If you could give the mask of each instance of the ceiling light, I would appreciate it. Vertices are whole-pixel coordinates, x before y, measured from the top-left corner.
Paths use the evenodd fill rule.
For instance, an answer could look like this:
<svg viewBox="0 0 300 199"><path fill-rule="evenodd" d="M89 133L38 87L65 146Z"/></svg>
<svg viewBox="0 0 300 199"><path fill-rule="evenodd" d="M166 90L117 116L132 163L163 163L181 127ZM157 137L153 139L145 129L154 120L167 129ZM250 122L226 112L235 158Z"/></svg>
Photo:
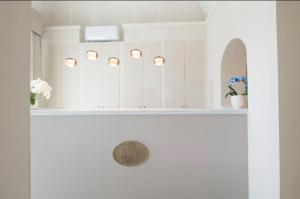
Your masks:
<svg viewBox="0 0 300 199"><path fill-rule="evenodd" d="M110 57L108 60L108 64L111 66L118 66L120 64L120 60L118 58L114 57Z"/></svg>
<svg viewBox="0 0 300 199"><path fill-rule="evenodd" d="M137 59L141 58L142 54L142 51L138 49L132 49L130 53L131 57Z"/></svg>
<svg viewBox="0 0 300 199"><path fill-rule="evenodd" d="M67 58L65 59L64 60L64 64L69 67L71 68L75 67L77 63L76 59L72 58Z"/></svg>
<svg viewBox="0 0 300 199"><path fill-rule="evenodd" d="M154 65L160 66L164 65L165 61L164 57L160 56L157 56L153 58Z"/></svg>
<svg viewBox="0 0 300 199"><path fill-rule="evenodd" d="M98 57L98 53L97 52L92 50L88 50L86 53L87 58L91 60L96 60Z"/></svg>

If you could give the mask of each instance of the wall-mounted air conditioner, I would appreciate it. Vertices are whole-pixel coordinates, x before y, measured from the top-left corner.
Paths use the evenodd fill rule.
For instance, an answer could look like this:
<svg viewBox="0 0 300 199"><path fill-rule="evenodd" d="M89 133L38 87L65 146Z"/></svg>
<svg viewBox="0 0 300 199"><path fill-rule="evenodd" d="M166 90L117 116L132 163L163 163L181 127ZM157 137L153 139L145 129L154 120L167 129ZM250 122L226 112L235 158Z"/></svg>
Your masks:
<svg viewBox="0 0 300 199"><path fill-rule="evenodd" d="M85 29L85 40L88 41L119 41L120 39L120 31L118 26L87 26Z"/></svg>

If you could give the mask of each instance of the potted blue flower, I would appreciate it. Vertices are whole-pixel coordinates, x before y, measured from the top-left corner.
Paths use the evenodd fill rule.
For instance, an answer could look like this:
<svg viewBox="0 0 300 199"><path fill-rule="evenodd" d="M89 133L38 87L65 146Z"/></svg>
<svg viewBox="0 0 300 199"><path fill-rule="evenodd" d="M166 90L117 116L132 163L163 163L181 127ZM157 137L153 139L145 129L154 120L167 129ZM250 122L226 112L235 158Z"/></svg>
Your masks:
<svg viewBox="0 0 300 199"><path fill-rule="evenodd" d="M228 86L227 86L229 90L227 94L224 96L226 97L230 96L231 98L231 103L233 108L238 109L236 108L241 108L244 106L245 100L245 96L249 95L248 94L248 84L247 77L245 76L242 76L238 77L232 77L228 82ZM239 94L233 87L235 85L240 83L243 83L245 88L243 93Z"/></svg>

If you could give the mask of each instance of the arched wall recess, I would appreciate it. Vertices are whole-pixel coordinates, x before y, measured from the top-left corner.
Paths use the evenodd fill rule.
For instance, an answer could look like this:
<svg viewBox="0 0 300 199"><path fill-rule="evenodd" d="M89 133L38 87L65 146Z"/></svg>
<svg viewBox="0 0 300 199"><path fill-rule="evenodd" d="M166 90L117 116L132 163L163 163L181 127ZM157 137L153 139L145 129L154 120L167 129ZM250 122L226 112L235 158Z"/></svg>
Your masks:
<svg viewBox="0 0 300 199"><path fill-rule="evenodd" d="M225 98L225 96L228 90L227 85L228 85L228 81L231 77L238 76L247 76L247 54L246 47L244 43L241 39L235 38L228 43L226 47L222 57L221 68L221 103L222 107L231 107L230 97ZM238 93L243 93L244 91L244 86L243 84L239 84L234 87ZM247 106L247 104L244 105Z"/></svg>

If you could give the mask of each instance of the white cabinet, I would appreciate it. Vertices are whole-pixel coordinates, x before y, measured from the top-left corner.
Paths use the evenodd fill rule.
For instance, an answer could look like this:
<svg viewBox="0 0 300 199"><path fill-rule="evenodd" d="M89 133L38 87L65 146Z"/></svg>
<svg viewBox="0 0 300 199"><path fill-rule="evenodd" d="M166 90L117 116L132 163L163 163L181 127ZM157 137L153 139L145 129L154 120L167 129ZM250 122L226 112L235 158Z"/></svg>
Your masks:
<svg viewBox="0 0 300 199"><path fill-rule="evenodd" d="M99 107L100 103L100 96L101 68L101 64L102 56L99 56L97 60L93 60L87 59L86 53L88 50L92 50L97 51L99 55L101 52L101 48L100 44L84 43L86 44L81 44L80 63L81 63L79 68L78 68L80 75L80 80L79 78L80 84L79 88L80 94L79 98L80 100L80 108L83 109L95 109Z"/></svg>
<svg viewBox="0 0 300 199"><path fill-rule="evenodd" d="M166 71L166 107L169 108L182 108L184 105L184 101L185 93L184 89L185 85L184 78L184 54L185 56L184 49L184 42L170 42L166 43L166 65L165 63Z"/></svg>
<svg viewBox="0 0 300 199"><path fill-rule="evenodd" d="M158 42L146 42L142 44L132 43L124 43L123 54L124 64L121 71L121 108L161 108L161 66L155 66L152 59L156 56L161 55L161 44ZM130 56L130 51L136 48L142 50L142 57L139 59L135 59Z"/></svg>
<svg viewBox="0 0 300 199"><path fill-rule="evenodd" d="M203 80L203 55L202 42L198 41L194 41L190 42L185 42L185 104L186 108L199 108L203 107L203 87L204 89Z"/></svg>
<svg viewBox="0 0 300 199"><path fill-rule="evenodd" d="M115 57L119 59L121 54L120 51L120 43L115 42L109 43L111 42L107 43L102 43L102 48L100 53L101 61L101 67L100 90L100 108L109 109L115 109L120 107L119 100L120 99L119 95L120 91L119 89L120 81L119 83L120 77L120 69L121 65L116 66L112 66L108 64L108 59L111 57Z"/></svg>
<svg viewBox="0 0 300 199"><path fill-rule="evenodd" d="M140 46L135 42L131 43L123 43L123 54L121 62L125 62L122 64L121 71L120 82L121 80L121 90L120 88L121 96L121 108L139 108L142 104L141 96L142 82L142 59L135 59L130 56L130 51L135 48L139 48Z"/></svg>
<svg viewBox="0 0 300 199"><path fill-rule="evenodd" d="M43 65L42 78L49 82L53 88L52 95L50 100L45 100L45 108L91 109L146 108L199 108L203 106L203 71L204 47L202 41L191 41L202 39L202 28L199 33L195 34L194 27L190 30L192 34L181 34L185 31L178 31L183 28L181 25L176 30L180 34L174 33L175 28L163 28L159 30L153 27L148 35L140 37L136 37L136 30L131 28L127 29L124 38L124 42L96 42L80 43L80 27L57 27L46 28L42 43ZM77 66L73 68L66 67L63 62L66 57L74 57L77 61ZM130 51L136 48L142 50L142 59L135 59L130 56ZM162 66L156 66L153 62L153 58L160 55L165 57L165 64ZM87 50L93 50L97 51L99 56L97 60L89 60L86 55ZM112 66L108 65L108 57L116 57L120 59L120 66ZM132 37L128 37L128 33L129 29L133 29ZM153 31L159 33L157 36L153 35Z"/></svg>
<svg viewBox="0 0 300 199"><path fill-rule="evenodd" d="M179 41L177 42L167 42L163 44L156 42L118 42L96 43L82 43L74 45L47 45L45 57L46 67L46 79L53 88L52 98L46 102L46 107L54 107L74 109L92 109L145 108L201 108L203 105L203 44L199 41L193 41L187 42ZM74 57L77 61L76 67L72 68L66 67L63 62L66 57ZM153 60L155 56L165 56L165 64L162 66L155 66ZM136 48L142 50L142 57L139 59L135 59L130 56L130 51ZM89 60L86 55L87 50L93 50L98 52L98 60ZM107 60L111 57L119 58L120 62L120 66L110 66Z"/></svg>
<svg viewBox="0 0 300 199"><path fill-rule="evenodd" d="M62 86L62 93L60 93L62 97L62 107L68 109L77 109L79 105L79 98L81 94L78 89L80 85L79 77L79 69L81 65L80 58L80 46L79 44L76 44L72 45L63 45L62 48L62 56L60 60L59 61L59 65L61 68L61 77L60 82L61 82L60 86ZM75 58L77 62L76 67L72 68L70 68L64 65L64 59L70 57Z"/></svg>
<svg viewBox="0 0 300 199"><path fill-rule="evenodd" d="M75 44L73 45L50 45L44 46L44 53L43 57L45 60L43 62L45 70L43 72L43 77L40 77L47 81L53 89L49 100L45 100L45 107L56 108L77 109L80 105L80 99L79 101L80 92L78 88L80 87L80 77L79 73L80 59L80 45ZM72 68L66 67L64 64L64 59L70 57L77 59L77 63L76 67Z"/></svg>
<svg viewBox="0 0 300 199"><path fill-rule="evenodd" d="M149 42L143 44L143 56L142 61L143 59L142 76L143 81L142 96L143 106L146 108L160 108L161 106L161 67L165 67L164 66L160 66L154 65L153 58L156 56L161 55L161 44L158 42Z"/></svg>
<svg viewBox="0 0 300 199"><path fill-rule="evenodd" d="M95 108L108 109L119 108L119 66L112 66L108 65L108 61L109 57L115 57L120 58L120 43L85 43L81 45L81 56L80 60L81 64L78 68L80 75L80 84L79 88L80 92L80 108L83 109L97 109ZM92 50L98 52L98 59L94 60L87 59L86 53L88 50Z"/></svg>
<svg viewBox="0 0 300 199"><path fill-rule="evenodd" d="M203 103L203 61L202 42L192 41L190 42L170 42L166 44L166 55L167 59L166 68L166 108L198 108L202 107Z"/></svg>

